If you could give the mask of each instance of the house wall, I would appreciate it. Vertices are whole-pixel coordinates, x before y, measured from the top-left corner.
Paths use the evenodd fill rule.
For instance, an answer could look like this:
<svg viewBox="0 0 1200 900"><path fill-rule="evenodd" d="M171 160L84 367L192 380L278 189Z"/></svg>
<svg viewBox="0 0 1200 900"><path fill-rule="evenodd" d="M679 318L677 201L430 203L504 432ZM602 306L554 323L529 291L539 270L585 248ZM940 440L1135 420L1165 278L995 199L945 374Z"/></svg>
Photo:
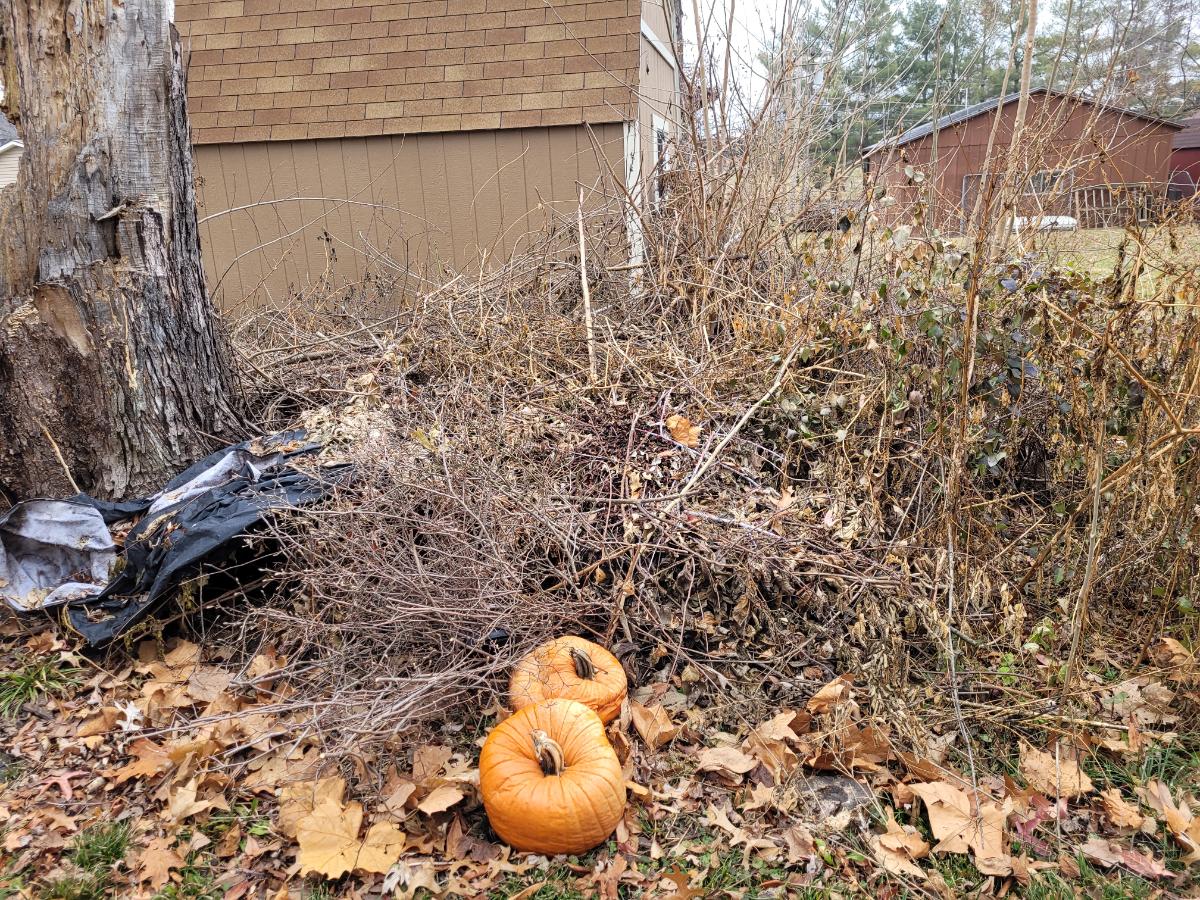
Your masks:
<svg viewBox="0 0 1200 900"><path fill-rule="evenodd" d="M631 115L640 44L641 0L176 0L176 19L189 60L189 102L195 142L200 144L423 133L624 121Z"/></svg>
<svg viewBox="0 0 1200 900"><path fill-rule="evenodd" d="M199 145L194 150L199 183L200 233L209 288L223 306L286 304L313 286L328 268L336 283L362 281L370 272L413 273L407 285L414 291L428 285L419 279L436 276L441 268L470 269L528 247L531 235L556 218L572 226L581 185L590 204L617 195L611 173L622 173L623 137L621 124L606 125L546 127L395 136Z"/></svg>
<svg viewBox="0 0 1200 900"><path fill-rule="evenodd" d="M19 163L24 150L20 147L14 147L0 154L0 188L16 182L17 178Z"/></svg>
<svg viewBox="0 0 1200 900"><path fill-rule="evenodd" d="M1025 139L1018 150L1017 171L1032 174L1043 170L1072 169L1074 188L1105 184L1149 181L1159 185L1165 184L1170 170L1170 143L1177 129L1064 97L1036 95L1030 99ZM898 201L888 215L899 220L911 217L914 204L928 194L930 184L909 185L903 169L907 164L925 173L935 192L934 222L941 228L961 227L964 211L963 178L982 172L990 133L996 114L994 110L939 132L936 161L932 160L932 135L922 138L895 150L877 152L871 164L880 166L879 180ZM1013 130L1017 103L1003 106L996 135L993 171L1003 171Z"/></svg>
<svg viewBox="0 0 1200 900"><path fill-rule="evenodd" d="M1185 171L1190 174L1193 184L1200 185L1200 147L1195 148L1173 149L1171 157L1171 171Z"/></svg>
<svg viewBox="0 0 1200 900"><path fill-rule="evenodd" d="M679 126L681 113L679 103L677 74L672 64L672 29L668 23L669 12L662 0L645 0L642 6L642 20L656 37L658 46L643 34L641 40L638 76L638 114L642 159L641 171L648 186L655 177L655 164L657 157L655 145L654 121L656 117L668 124L669 134L675 135Z"/></svg>

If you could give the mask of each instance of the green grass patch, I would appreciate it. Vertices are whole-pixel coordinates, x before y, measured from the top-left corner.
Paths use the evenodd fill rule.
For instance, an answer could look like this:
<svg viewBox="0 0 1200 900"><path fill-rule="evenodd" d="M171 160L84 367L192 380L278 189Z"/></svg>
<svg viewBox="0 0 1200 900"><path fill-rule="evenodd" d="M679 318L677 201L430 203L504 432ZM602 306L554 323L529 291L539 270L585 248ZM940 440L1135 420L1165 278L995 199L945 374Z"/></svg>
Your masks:
<svg viewBox="0 0 1200 900"><path fill-rule="evenodd" d="M75 837L67 854L67 858L78 868L87 872L97 872L109 869L122 860L128 848L132 829L127 822L89 827Z"/></svg>
<svg viewBox="0 0 1200 900"><path fill-rule="evenodd" d="M114 896L109 872L85 873L63 876L46 883L38 894L39 900L102 900Z"/></svg>
<svg viewBox="0 0 1200 900"><path fill-rule="evenodd" d="M0 674L0 716L11 718L18 714L24 704L34 702L46 696L62 696L79 683L80 669L61 665L58 661L44 661L35 663L29 663L13 671Z"/></svg>

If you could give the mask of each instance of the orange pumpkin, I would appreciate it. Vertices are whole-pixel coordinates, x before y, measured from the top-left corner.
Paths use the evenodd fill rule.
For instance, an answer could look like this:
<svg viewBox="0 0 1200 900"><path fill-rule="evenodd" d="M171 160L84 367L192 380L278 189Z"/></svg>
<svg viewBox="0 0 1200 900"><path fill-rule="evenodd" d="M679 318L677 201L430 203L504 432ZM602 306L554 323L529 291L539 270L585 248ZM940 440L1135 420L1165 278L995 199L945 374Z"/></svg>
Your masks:
<svg viewBox="0 0 1200 900"><path fill-rule="evenodd" d="M624 813L626 794L621 767L604 731L604 725L594 711L574 700L558 699L529 705L496 726L487 738L481 752L479 770L481 796L492 828L503 840L518 850L549 855L583 853L607 839Z"/></svg>
<svg viewBox="0 0 1200 900"><path fill-rule="evenodd" d="M579 637L565 636L542 645L522 660L514 669L510 682L510 703L515 710L552 698L565 698L582 702L597 712L605 724L616 717L627 692L627 678L619 661L606 649Z"/></svg>

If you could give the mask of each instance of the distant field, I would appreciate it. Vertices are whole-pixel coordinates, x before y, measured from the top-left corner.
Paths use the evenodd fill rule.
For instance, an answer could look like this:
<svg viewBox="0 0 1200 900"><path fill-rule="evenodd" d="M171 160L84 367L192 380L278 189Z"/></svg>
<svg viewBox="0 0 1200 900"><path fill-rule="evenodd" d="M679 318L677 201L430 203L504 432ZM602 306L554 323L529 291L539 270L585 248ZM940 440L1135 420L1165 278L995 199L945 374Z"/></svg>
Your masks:
<svg viewBox="0 0 1200 900"><path fill-rule="evenodd" d="M1113 273L1119 258L1119 248L1123 240L1127 240L1126 267L1136 249L1133 235L1120 228L1107 228L1047 233L1036 237L1036 249L1043 252L1060 264L1071 263L1097 278L1105 278ZM1136 235L1146 245L1142 257L1150 270L1160 273L1173 267L1200 267L1200 225L1148 228Z"/></svg>

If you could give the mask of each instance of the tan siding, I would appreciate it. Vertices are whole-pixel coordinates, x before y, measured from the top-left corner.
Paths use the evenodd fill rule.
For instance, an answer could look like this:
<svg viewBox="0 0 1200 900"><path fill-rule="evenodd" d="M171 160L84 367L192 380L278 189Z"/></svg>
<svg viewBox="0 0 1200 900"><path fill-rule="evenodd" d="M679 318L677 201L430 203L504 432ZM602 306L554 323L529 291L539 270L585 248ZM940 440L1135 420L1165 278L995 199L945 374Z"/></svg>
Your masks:
<svg viewBox="0 0 1200 900"><path fill-rule="evenodd" d="M639 123L642 158L641 170L649 191L651 180L656 177L655 168L655 135L653 125L655 116L668 122L668 135L673 137L679 125L680 112L675 89L676 79L675 72L658 51L646 38L642 36L641 43Z"/></svg>
<svg viewBox="0 0 1200 900"><path fill-rule="evenodd" d="M0 155L0 188L13 183L17 180L19 162L23 152L22 148L15 147Z"/></svg>
<svg viewBox="0 0 1200 900"><path fill-rule="evenodd" d="M368 254L385 253L393 266L426 275L426 265L444 263L460 269L476 270L484 250L493 263L528 245L528 233L546 225L548 210L537 210L539 198L564 219L572 216L581 184L595 203L597 191L616 196L606 172L621 170L622 140L620 124L593 127L597 148L583 126L313 141L274 142L196 147L196 164L200 177L201 235L206 267L220 302L228 308L241 302L282 304L314 284L326 269L326 248L319 236L326 230L335 240L335 282L358 280L370 269ZM243 205L251 208L225 215L217 214Z"/></svg>
<svg viewBox="0 0 1200 900"><path fill-rule="evenodd" d="M282 0L274 13L236 13L237 3L177 0L177 22L189 56L189 96L192 102L194 137L197 143L243 142L514 127L622 121L634 102L628 85L637 84L635 49L641 0L582 3L569 0L420 0L356 5L356 0L327 0L332 9L298 11ZM583 74L583 79L561 80L568 74Z"/></svg>

